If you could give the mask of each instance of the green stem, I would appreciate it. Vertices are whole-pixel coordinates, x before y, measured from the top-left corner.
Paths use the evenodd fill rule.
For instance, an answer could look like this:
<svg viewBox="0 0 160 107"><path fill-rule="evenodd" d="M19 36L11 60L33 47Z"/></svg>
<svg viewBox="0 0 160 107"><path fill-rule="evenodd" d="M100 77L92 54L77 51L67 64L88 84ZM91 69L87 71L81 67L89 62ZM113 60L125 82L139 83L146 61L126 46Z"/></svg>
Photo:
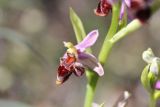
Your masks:
<svg viewBox="0 0 160 107"><path fill-rule="evenodd" d="M151 94L150 97L150 103L149 107L156 107L156 99L155 99L153 94Z"/></svg>
<svg viewBox="0 0 160 107"><path fill-rule="evenodd" d="M99 61L101 62L102 66L106 61L113 46L113 45L121 39L125 37L128 34L133 32L141 27L143 25L136 19L134 20L124 28L119 31L115 36L115 34L117 30L118 25L119 13L119 7L118 5L120 4L115 4L112 9L112 20L110 28L105 39L99 55ZM87 71L89 72L86 72L87 77L88 81L87 87L85 100L84 107L91 107L93 100L95 92L96 87L98 80L99 77L93 72ZM152 14L157 10L158 10L160 6L160 2L159 0L155 1L158 3L154 3L152 7L151 6L152 10ZM155 104L155 100L152 99L151 102L152 102L151 105L154 105L150 107L156 107L154 106Z"/></svg>
<svg viewBox="0 0 160 107"><path fill-rule="evenodd" d="M99 55L99 59L102 64L104 64L105 63L109 53L112 47L112 45L110 41L109 40L116 32L117 31L119 16L119 4L114 4L112 8L113 8L112 11L113 12L112 15L112 20L110 28L106 38L102 47L101 51ZM97 74L93 72L88 71L87 73L86 71L86 74L88 81L86 89L86 95L85 100L84 107L91 107L91 104L92 106L94 96L97 83L99 78Z"/></svg>
<svg viewBox="0 0 160 107"><path fill-rule="evenodd" d="M123 38L128 34L140 28L143 25L136 19L134 20L124 28L119 31L115 36L115 34L117 30L118 25L119 11L119 7L118 5L120 4L116 4L113 6L112 13L113 11L112 16L112 20L110 28L105 39L99 55L99 61L101 62L102 66L106 61L112 48L114 44L115 43L119 41L119 40ZM91 107L93 100L95 92L96 87L98 80L99 77L93 72L87 71L89 72L86 72L87 77L88 81L87 87L85 100L84 107ZM158 4L159 4L159 1L157 1L158 3L157 5L156 2L152 7L152 13L153 13L157 10L158 10L160 6ZM156 107L154 106L155 104L155 100L151 99L151 105L154 105L150 107Z"/></svg>
<svg viewBox="0 0 160 107"><path fill-rule="evenodd" d="M106 61L108 57L110 51L113 45L109 40L113 37L117 30L119 21L119 9L120 11L119 7L120 8L119 4L115 4L114 6L113 4L113 11L112 9L113 14L112 12L112 18L111 25L105 39L99 55L99 62L100 60L101 64L104 64Z"/></svg>
<svg viewBox="0 0 160 107"><path fill-rule="evenodd" d="M98 81L99 77L98 79L97 73L96 75L95 73L91 71L87 71L86 74L88 81L86 88L86 93L84 107L91 107L91 106L93 102L94 95L96 87L96 85Z"/></svg>

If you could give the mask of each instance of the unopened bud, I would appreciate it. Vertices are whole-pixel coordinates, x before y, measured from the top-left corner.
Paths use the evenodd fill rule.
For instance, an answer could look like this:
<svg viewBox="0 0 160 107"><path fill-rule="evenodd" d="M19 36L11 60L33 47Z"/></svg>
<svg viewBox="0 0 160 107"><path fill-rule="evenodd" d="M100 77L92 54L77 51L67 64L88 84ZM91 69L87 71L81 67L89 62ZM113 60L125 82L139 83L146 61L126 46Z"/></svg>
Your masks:
<svg viewBox="0 0 160 107"><path fill-rule="evenodd" d="M152 49L150 48L147 49L147 50L143 52L142 57L145 62L150 63L151 63L154 57L155 57L153 51L152 53Z"/></svg>

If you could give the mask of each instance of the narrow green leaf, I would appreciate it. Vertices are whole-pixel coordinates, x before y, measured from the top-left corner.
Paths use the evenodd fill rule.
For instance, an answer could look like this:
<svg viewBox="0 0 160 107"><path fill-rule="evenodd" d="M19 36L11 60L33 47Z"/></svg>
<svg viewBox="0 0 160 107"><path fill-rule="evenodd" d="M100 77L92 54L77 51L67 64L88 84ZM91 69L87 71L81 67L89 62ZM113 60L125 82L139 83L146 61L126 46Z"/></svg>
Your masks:
<svg viewBox="0 0 160 107"><path fill-rule="evenodd" d="M75 33L76 37L78 43L81 42L86 35L83 25L83 24L80 18L79 17L71 7L70 9L70 19Z"/></svg>

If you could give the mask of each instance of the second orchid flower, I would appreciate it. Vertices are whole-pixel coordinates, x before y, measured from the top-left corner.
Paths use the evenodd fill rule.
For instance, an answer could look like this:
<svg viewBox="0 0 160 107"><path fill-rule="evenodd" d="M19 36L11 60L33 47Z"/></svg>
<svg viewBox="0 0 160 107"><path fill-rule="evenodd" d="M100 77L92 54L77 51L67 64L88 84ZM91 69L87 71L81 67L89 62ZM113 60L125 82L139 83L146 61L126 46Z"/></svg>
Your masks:
<svg viewBox="0 0 160 107"><path fill-rule="evenodd" d="M141 22L145 22L150 18L151 12L150 5L152 2L152 0L99 0L98 6L97 7L94 11L96 15L101 16L107 16L112 9L112 6L116 3L120 1L121 2L121 6L119 18L121 21L123 17L125 12L127 12L127 13L131 19L138 18Z"/></svg>

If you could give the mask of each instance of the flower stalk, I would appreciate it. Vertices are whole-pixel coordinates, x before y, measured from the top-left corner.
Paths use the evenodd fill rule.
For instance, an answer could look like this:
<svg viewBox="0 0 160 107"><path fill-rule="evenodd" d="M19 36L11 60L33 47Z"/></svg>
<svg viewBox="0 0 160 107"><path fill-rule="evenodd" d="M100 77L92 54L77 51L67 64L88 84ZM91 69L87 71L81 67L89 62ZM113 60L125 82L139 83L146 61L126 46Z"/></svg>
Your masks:
<svg viewBox="0 0 160 107"><path fill-rule="evenodd" d="M113 36L110 40L110 42L113 44L117 42L129 34L140 28L142 25L142 23L137 19L135 19L131 22L125 27L115 34L114 37Z"/></svg>
<svg viewBox="0 0 160 107"><path fill-rule="evenodd" d="M114 44L118 42L121 39L125 37L129 34L135 31L141 27L142 25L142 23L137 19L135 19L129 24L125 27L121 29L117 33L119 21L119 17L120 7L119 3L117 3L112 6L112 18L111 25L105 39L100 52L98 58L101 64L104 65ZM86 74L88 80L85 100L84 107L91 107L93 100L95 92L96 87L99 77L93 72L88 71ZM151 6L152 14L157 11L160 7L160 1L158 0ZM156 101L151 96L151 107L155 107Z"/></svg>
<svg viewBox="0 0 160 107"><path fill-rule="evenodd" d="M150 97L150 103L149 107L156 107L156 99L155 99L153 94L151 94Z"/></svg>
<svg viewBox="0 0 160 107"><path fill-rule="evenodd" d="M111 25L105 39L98 58L101 64L104 65L114 44L118 42L120 40L125 37L129 34L135 31L141 27L142 25L142 23L137 19L135 19L125 27L121 29L117 32L119 20L119 15L120 7L119 3L112 5L112 18ZM86 72L87 78L88 80L85 100L84 107L91 107L91 105L93 101L94 96L96 87L98 80L99 77L95 73L88 71L90 72ZM151 8L152 10L152 14L157 11L160 7L160 1L157 1L157 3L154 3ZM154 100L152 100L152 105L155 105Z"/></svg>
<svg viewBox="0 0 160 107"><path fill-rule="evenodd" d="M109 40L116 32L117 31L119 16L119 4L114 4L112 8L113 9L112 12L112 20L110 28L107 34L106 38L104 42L101 50L99 56L99 60L102 65L104 65L105 61L106 63L106 59L107 59L112 47L113 46ZM86 71L86 74L88 81L86 89L86 95L85 100L84 107L91 107L93 100L94 96L97 83L99 78L98 75L92 72L88 71L87 73Z"/></svg>
<svg viewBox="0 0 160 107"><path fill-rule="evenodd" d="M111 25L104 41L103 45L99 54L99 61L100 61L102 65L106 62L107 59L111 49L113 45L114 44L109 41L115 34L118 28L119 20L119 14L120 8L119 3L117 3L113 5L112 8L112 18Z"/></svg>

